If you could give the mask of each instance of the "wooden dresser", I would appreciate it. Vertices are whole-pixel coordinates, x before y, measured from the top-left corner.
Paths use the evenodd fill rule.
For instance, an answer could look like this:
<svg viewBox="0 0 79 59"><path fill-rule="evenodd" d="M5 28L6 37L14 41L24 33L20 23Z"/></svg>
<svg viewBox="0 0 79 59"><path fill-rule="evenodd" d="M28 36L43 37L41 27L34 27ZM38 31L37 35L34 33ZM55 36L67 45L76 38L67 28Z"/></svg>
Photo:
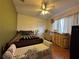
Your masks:
<svg viewBox="0 0 79 59"><path fill-rule="evenodd" d="M69 41L70 43L70 35L69 35L65 33L66 34L55 33L53 34L52 35L52 42L57 45L63 48L69 48L69 43L70 45Z"/></svg>

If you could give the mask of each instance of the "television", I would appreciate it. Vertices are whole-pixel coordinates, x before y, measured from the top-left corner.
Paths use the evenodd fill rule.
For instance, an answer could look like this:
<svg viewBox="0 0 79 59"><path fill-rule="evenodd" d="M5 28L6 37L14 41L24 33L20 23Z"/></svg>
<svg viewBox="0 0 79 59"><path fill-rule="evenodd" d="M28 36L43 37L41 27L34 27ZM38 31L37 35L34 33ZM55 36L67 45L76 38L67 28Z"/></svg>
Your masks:
<svg viewBox="0 0 79 59"><path fill-rule="evenodd" d="M70 59L79 59L79 25L76 26L72 26L71 33L71 34L70 47Z"/></svg>

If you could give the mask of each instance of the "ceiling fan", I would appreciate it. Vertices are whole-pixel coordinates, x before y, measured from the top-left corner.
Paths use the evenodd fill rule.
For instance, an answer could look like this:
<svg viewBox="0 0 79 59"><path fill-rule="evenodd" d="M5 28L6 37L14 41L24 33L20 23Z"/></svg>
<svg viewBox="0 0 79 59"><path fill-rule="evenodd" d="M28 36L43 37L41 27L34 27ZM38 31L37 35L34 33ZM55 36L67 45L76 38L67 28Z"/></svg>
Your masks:
<svg viewBox="0 0 79 59"><path fill-rule="evenodd" d="M56 8L55 7L54 3L52 4L50 4L48 0L43 0L41 4L41 10L40 8L41 14L42 15L46 15L50 13L49 11L52 9Z"/></svg>
<svg viewBox="0 0 79 59"><path fill-rule="evenodd" d="M51 13L49 12L52 11L55 7L54 0L42 0L36 1L38 0L32 0L32 3L31 0L13 0L14 3L16 7L17 12L22 13L20 12L24 13L27 12L25 13L29 12L27 13L31 12L33 15L34 11L36 14L35 15L39 13L42 15L46 15ZM27 2L28 2L28 3L27 4Z"/></svg>

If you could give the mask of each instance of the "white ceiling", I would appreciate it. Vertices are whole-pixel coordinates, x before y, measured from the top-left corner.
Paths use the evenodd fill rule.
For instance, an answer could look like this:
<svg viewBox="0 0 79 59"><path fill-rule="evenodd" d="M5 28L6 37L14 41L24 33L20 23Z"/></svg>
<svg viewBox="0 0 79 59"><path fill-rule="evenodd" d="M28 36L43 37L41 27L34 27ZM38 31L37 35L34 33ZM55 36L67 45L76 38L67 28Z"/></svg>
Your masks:
<svg viewBox="0 0 79 59"><path fill-rule="evenodd" d="M47 4L50 5L52 8L51 4L52 6L54 3L55 7L53 10L53 7L50 11L49 10L50 14L43 16L40 15L40 11L37 10L41 8L41 2L44 0L13 0L14 4L16 8L16 11L21 14L28 15L26 16L31 16L44 19L50 19L48 18L52 17L52 15L56 14L67 9L68 8L70 8L78 4L79 4L79 0L55 0L55 3L54 0L46 0L50 3ZM23 3L23 1L24 1L24 2ZM48 7L49 7L49 6L48 5Z"/></svg>

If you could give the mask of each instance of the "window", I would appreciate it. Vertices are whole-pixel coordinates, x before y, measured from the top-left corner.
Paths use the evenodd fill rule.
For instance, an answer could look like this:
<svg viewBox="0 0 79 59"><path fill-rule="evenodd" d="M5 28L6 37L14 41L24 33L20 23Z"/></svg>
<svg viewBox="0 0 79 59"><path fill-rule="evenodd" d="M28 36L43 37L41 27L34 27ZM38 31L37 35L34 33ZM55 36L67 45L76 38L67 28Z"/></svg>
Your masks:
<svg viewBox="0 0 79 59"><path fill-rule="evenodd" d="M57 22L59 21L55 21L52 25L52 29L55 31L57 31Z"/></svg>
<svg viewBox="0 0 79 59"><path fill-rule="evenodd" d="M64 18L60 18L62 19L59 19L58 24L58 31L59 33L63 33L64 31Z"/></svg>
<svg viewBox="0 0 79 59"><path fill-rule="evenodd" d="M59 32L59 33L63 33L64 29L63 31L64 25L64 18L57 20L53 23L53 30Z"/></svg>
<svg viewBox="0 0 79 59"><path fill-rule="evenodd" d="M73 16L67 16L69 17L65 17L57 20L53 23L53 30L55 30L60 33L71 33L71 27L73 24Z"/></svg>

